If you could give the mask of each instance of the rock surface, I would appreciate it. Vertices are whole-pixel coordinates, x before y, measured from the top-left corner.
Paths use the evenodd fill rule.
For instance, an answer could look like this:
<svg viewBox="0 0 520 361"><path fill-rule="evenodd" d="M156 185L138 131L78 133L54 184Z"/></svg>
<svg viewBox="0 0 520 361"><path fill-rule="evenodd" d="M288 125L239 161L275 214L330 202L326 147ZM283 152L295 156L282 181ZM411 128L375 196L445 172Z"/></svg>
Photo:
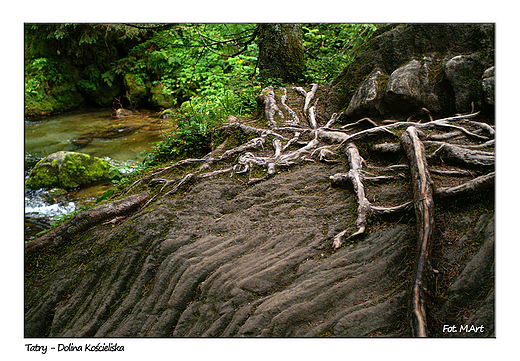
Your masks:
<svg viewBox="0 0 520 361"><path fill-rule="evenodd" d="M471 111L471 103L481 99L481 91L480 80L483 76L484 68L477 53L469 55L458 55L448 60L444 65L446 75L453 88L455 97L455 106L457 111L461 113Z"/></svg>
<svg viewBox="0 0 520 361"><path fill-rule="evenodd" d="M352 116L356 114L362 114L363 112L377 114L381 114L380 105L383 89L381 83L385 76L381 69L375 69L361 85L353 96L346 111L347 116Z"/></svg>
<svg viewBox="0 0 520 361"><path fill-rule="evenodd" d="M409 288L414 259L415 239L413 228L405 224L370 222L372 232L362 239L335 252L331 250L330 239L347 224L355 220L355 199L349 189L331 187L328 175L345 170L343 166L307 165L247 188L225 178L198 183L183 197L166 198L120 223L102 225L62 241L56 249L42 250L27 257L25 337L136 337L253 336L276 337L325 336L357 337L364 336L409 336L406 318ZM478 282L474 269L479 269L481 262L489 262L490 247L493 243L493 217L482 218L476 227L472 217L456 227L467 239L481 234L482 246L471 251L475 255L462 262L464 266L448 292L456 304L460 286L465 284L463 292L476 292L488 283L485 278ZM488 330L495 328L489 317L489 301L478 301L486 294L473 298L471 317L486 318ZM370 190L369 197L406 197L407 185L396 185ZM457 319L457 309L444 306L441 317ZM457 257L468 254L468 245L460 238ZM457 223L451 220L443 229ZM433 333L441 335L442 326Z"/></svg>
<svg viewBox="0 0 520 361"><path fill-rule="evenodd" d="M330 176L348 171L347 155L337 155L338 163L303 162L253 184L222 174L211 180L202 177L194 183L184 183L178 192L147 200L166 179L159 178L138 185L133 191L138 193L84 212L25 246L25 337L230 337L235 336L284 337L321 336L354 337L376 336L411 337L409 311L417 257L417 221L412 208L395 215L367 215L366 232L334 250L331 241L340 231L356 228L358 207L351 183L342 188L331 184ZM491 50L481 50L493 28L484 25L466 26L435 26L418 24L397 28L373 41L373 46L339 77L326 96L328 110L346 108L352 94L357 106L351 108L351 115L414 111L425 104L435 111L435 100L441 107L456 108L455 90L443 69L443 62L461 54L479 53L479 61L487 67ZM428 336L436 337L493 337L495 333L494 314L494 190L488 190L481 193L435 201L432 242L429 249L425 304ZM414 198L409 177L404 173L388 182L368 181L363 192L367 201L382 207L398 206ZM386 167L390 164L406 168L404 155L393 152L384 155L364 151L379 145L359 142L367 166ZM452 170L449 177L432 174L431 180L435 187L451 187L468 181L468 173ZM179 180L187 178L184 171L176 169L166 176ZM474 74L479 84L491 77L491 70L483 74ZM475 123L481 134L494 128L483 123ZM494 166L494 154L487 154L486 170ZM446 332L444 325L457 325L458 332ZM435 159L428 157L429 168L433 171ZM396 103L392 109L387 101L393 97ZM441 56L424 52L443 51ZM446 136L429 132L430 137Z"/></svg>
<svg viewBox="0 0 520 361"><path fill-rule="evenodd" d="M367 45L367 50L361 53L333 82L326 99L325 118L329 118L332 113L345 111L343 117L347 120L353 120L357 117L376 115L407 117L414 114L423 107L436 114L443 115L469 111L473 102L476 109L480 109L482 100L482 86L476 83L481 81L484 69L494 65L494 28L492 24L409 24L396 26L392 29L375 36ZM380 83L383 93L382 99L369 107L365 106L360 107L355 104L365 104L357 96L360 91L366 87L366 82L377 69L387 76L399 71L388 85L393 87L384 92L386 83ZM395 109L395 93L409 102L399 104L400 109ZM366 94L370 100L374 96Z"/></svg>
<svg viewBox="0 0 520 361"><path fill-rule="evenodd" d="M92 157L86 154L74 152L60 151L47 156L37 163L31 172L25 184L28 189L49 188L59 188L70 189L82 186L109 177L109 170L111 167L110 163L97 157Z"/></svg>

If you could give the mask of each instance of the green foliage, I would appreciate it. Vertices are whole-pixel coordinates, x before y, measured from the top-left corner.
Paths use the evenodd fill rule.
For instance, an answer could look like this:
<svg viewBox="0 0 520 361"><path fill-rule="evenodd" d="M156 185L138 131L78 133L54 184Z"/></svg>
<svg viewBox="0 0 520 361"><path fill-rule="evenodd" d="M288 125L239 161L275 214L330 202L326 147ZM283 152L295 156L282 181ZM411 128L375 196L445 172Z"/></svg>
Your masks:
<svg viewBox="0 0 520 361"><path fill-rule="evenodd" d="M115 192L115 190L114 189L110 189L106 191L101 195L101 196L96 199L96 204L102 201L111 197Z"/></svg>
<svg viewBox="0 0 520 361"><path fill-rule="evenodd" d="M81 94L89 101L106 105L108 100L99 93L106 93L108 97L124 95L123 78L129 73L149 90L160 84L165 97L170 97L177 107L195 97L222 97L230 91L235 98L240 98L245 110L255 106L250 89L256 87L258 46L253 40L242 50L243 44L256 29L257 24L178 24L165 27L151 24L140 27L117 24L25 24L26 104L33 108L46 104L51 109L59 106L55 95L48 91L60 84L69 84L62 94ZM303 43L308 52L307 61L306 81L321 83L331 81L353 58L377 27L372 24L303 24ZM139 106L144 107L152 105L165 107L168 102L156 101L138 96ZM135 95L126 89L127 100L131 106L137 106ZM283 85L279 80L277 86Z"/></svg>
<svg viewBox="0 0 520 361"><path fill-rule="evenodd" d="M225 56L238 51L236 47L226 44L225 41L244 32L252 32L255 26L250 24L204 24L200 25L186 24L181 24L169 29L155 32L148 40L137 45L129 52L128 56L116 62L113 68L114 74L124 74L131 73L140 77L151 86L163 84L165 94L172 94L179 105L195 96L208 96L221 95L226 91L241 93L248 85L249 77L255 73L257 50L256 44L250 44L247 51L234 57ZM207 47L210 43L215 45Z"/></svg>
<svg viewBox="0 0 520 361"><path fill-rule="evenodd" d="M116 82L115 73L110 71L111 65L114 61L125 55L121 50L132 46L146 38L147 32L117 24L25 24L24 38L25 42L25 107L27 115L47 114L59 110L65 110L79 105L87 99L95 102L99 95L90 100L90 94L96 92L105 92L107 88L111 88Z"/></svg>
<svg viewBox="0 0 520 361"><path fill-rule="evenodd" d="M263 86L270 85L277 87L285 85L280 79L269 79L261 84L257 79L258 73L257 65L258 47L255 42L249 42L244 50L242 43L256 30L257 24L183 24L145 29L119 24L25 24L26 104L36 108L48 103L49 110L56 109L56 98L50 91L62 84L70 84L67 94L82 93L94 102L106 104L106 98L114 95L111 91L117 91L116 83L126 86L126 101L132 106L154 106L168 108L173 104L177 107L170 115L175 121L175 130L165 135L163 140L157 143L144 161L147 166L184 156L194 156L206 152L211 131L230 115L245 116L253 114L256 109L256 97ZM308 81L319 83L332 80L354 57L361 47L378 27L371 24L304 24L303 29L303 43L309 53L305 75Z"/></svg>
<svg viewBox="0 0 520 361"><path fill-rule="evenodd" d="M175 120L176 128L174 131L164 134L163 139L155 144L152 151L146 156L143 162L144 166L152 166L160 163L167 162L185 157L198 157L202 156L209 151L208 147L210 136L209 129L215 126L215 121L211 119L212 115L210 111L204 112L204 106L187 110L183 113L179 114L179 118Z"/></svg>
<svg viewBox="0 0 520 361"><path fill-rule="evenodd" d="M310 54L307 61L307 67L306 76L316 82L329 82L341 72L347 65L351 63L362 47L378 28L376 24L356 24L307 24L302 26L303 32L303 40L304 46Z"/></svg>

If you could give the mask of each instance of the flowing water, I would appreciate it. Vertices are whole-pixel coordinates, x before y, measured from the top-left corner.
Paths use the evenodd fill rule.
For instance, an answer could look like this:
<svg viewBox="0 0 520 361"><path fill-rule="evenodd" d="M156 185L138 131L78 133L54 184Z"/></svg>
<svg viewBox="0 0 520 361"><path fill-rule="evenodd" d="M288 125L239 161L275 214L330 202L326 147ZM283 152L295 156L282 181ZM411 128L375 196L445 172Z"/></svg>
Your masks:
<svg viewBox="0 0 520 361"><path fill-rule="evenodd" d="M162 133L171 130L172 125L171 121L159 119L153 111L141 111L133 115L122 118L114 118L112 109L83 110L85 109L34 120L25 120L25 158L24 169L25 180L36 163L43 158L57 151L76 151L105 159L115 166L128 168L135 167L141 162L145 152L151 149L153 144L161 139ZM37 233L49 228L52 222L66 214L77 210L82 206L92 205L101 194L114 187L111 181L107 181L84 188L69 191L57 190L25 190L25 240L31 240Z"/></svg>

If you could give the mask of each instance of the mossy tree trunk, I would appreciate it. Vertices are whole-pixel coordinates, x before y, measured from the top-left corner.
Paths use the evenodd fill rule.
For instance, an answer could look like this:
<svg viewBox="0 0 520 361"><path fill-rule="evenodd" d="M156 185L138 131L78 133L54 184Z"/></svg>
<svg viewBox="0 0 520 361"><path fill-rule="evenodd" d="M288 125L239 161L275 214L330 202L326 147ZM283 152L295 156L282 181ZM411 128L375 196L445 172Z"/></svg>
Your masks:
<svg viewBox="0 0 520 361"><path fill-rule="evenodd" d="M300 24L260 24L259 29L258 36L259 56L258 60L260 76L262 79L279 78L286 82L295 82L303 77L303 72L305 69L305 59L304 50L302 42L302 30Z"/></svg>

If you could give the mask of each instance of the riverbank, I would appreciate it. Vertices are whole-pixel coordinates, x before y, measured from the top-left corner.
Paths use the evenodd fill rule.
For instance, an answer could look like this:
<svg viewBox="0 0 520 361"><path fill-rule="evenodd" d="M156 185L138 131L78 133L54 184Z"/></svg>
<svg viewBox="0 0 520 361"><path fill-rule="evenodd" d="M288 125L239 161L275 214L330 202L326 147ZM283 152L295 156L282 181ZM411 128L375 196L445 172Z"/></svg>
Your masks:
<svg viewBox="0 0 520 361"><path fill-rule="evenodd" d="M172 128L172 122L157 117L156 112L149 110L141 110L128 117L114 118L112 109L90 109L86 108L62 113L54 116L34 118L24 122L24 182L30 171L38 161L51 154L60 151L76 151L107 160L113 165L122 169L139 166L145 153L158 141L162 139L163 134ZM36 234L49 228L54 221L85 206L94 205L96 199L106 191L114 187L109 180L86 187L68 191L24 190L25 223L24 232L26 241L33 239Z"/></svg>

